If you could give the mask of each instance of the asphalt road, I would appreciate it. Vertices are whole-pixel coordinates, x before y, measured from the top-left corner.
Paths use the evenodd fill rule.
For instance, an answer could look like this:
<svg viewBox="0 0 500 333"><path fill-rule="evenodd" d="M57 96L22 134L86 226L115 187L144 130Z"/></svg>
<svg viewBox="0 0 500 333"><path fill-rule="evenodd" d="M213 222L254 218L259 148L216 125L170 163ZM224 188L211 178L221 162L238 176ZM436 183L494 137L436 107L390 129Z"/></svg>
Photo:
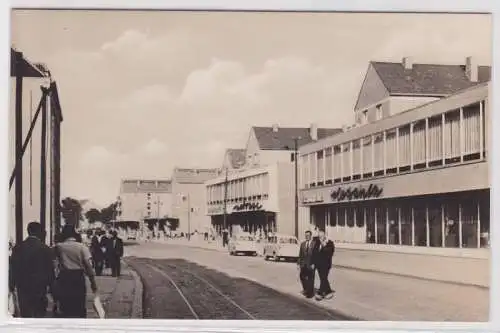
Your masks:
<svg viewBox="0 0 500 333"><path fill-rule="evenodd" d="M461 286L433 281L429 281L384 274L346 269L335 268L330 275L331 286L337 291L333 300L325 300L320 302L308 300L310 304L340 313L367 320L414 321L458 321L462 322L489 321L489 291L469 286ZM151 258L157 263L181 259L211 271L227 275L223 281L236 281L245 280L260 283L273 289L303 300L300 294L300 283L298 277L298 271L294 263L266 261L261 257L239 256L231 256L227 253L190 247L177 244L149 242L125 247L125 256ZM168 280L162 276L162 281Z"/></svg>
<svg viewBox="0 0 500 333"><path fill-rule="evenodd" d="M231 320L349 320L350 318L318 306L245 279L232 277L216 270L207 268L183 259L156 259L133 257L129 257L125 260L141 277L144 289L143 302L143 318L154 319L208 319Z"/></svg>

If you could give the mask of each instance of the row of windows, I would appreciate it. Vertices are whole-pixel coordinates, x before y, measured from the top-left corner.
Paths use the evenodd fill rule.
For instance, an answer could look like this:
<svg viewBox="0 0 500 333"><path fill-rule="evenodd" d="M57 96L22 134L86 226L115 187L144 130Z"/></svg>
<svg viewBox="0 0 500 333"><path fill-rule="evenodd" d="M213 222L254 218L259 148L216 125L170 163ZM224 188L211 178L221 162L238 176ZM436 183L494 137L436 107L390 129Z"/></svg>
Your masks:
<svg viewBox="0 0 500 333"><path fill-rule="evenodd" d="M485 123L484 100L468 106L388 130L301 156L301 187L305 188L385 175L457 163L461 163L485 158Z"/></svg>
<svg viewBox="0 0 500 333"><path fill-rule="evenodd" d="M224 183L207 186L207 201L209 205L218 204L222 204L226 198L226 201L232 203L241 202L249 200L254 200L267 199L269 194L269 174L265 173L229 181L228 181L226 187Z"/></svg>
<svg viewBox="0 0 500 333"><path fill-rule="evenodd" d="M366 228L366 243L386 244L416 246L467 248L489 247L489 206L487 200L483 203L472 200L451 200L445 203L430 201L426 204L397 204L374 206L357 206L334 208L312 208L311 212L313 223L322 228L333 227L334 233L343 227L358 228Z"/></svg>

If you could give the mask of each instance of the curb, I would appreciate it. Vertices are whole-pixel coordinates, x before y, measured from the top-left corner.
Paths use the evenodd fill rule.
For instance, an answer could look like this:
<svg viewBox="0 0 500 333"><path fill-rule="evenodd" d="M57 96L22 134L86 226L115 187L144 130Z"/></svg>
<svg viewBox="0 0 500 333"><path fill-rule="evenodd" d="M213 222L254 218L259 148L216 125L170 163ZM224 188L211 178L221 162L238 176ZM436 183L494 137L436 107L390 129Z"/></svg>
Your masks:
<svg viewBox="0 0 500 333"><path fill-rule="evenodd" d="M482 285L470 283L454 281L436 279L432 278L418 276L407 274L402 273L390 272L380 270L343 265L339 265L335 264L333 266L336 268L351 270L365 272L374 273L407 278L424 281L436 282L440 283L460 286L471 287L477 288L483 290L489 290L490 287Z"/></svg>
<svg viewBox="0 0 500 333"><path fill-rule="evenodd" d="M132 308L131 319L143 319L143 287L142 282L139 276L132 267L125 262L125 264L128 269L134 280L134 298L132 304Z"/></svg>

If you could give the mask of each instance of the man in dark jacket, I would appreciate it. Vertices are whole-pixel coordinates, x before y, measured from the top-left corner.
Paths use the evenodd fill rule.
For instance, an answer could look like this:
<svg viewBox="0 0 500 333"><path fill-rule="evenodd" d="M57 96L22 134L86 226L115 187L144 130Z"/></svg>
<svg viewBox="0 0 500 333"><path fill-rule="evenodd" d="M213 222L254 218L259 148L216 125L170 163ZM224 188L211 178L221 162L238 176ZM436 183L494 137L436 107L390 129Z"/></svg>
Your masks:
<svg viewBox="0 0 500 333"><path fill-rule="evenodd" d="M13 248L11 260L10 264L11 276L9 283L9 288L12 293L17 288L17 293L21 318L42 318L46 316L47 306L48 306L47 293L51 287L55 278L53 258L51 249L41 241L45 238L45 232L42 228L41 224L37 222L32 222L27 225L28 236L22 243L18 244Z"/></svg>
<svg viewBox="0 0 500 333"><path fill-rule="evenodd" d="M319 240L318 244L318 248L315 254L313 261L318 272L320 280L320 286L316 298L319 300L325 298L329 299L333 297L333 292L331 288L328 280L328 276L332 266L332 260L335 249L334 243L327 238L324 230L319 230L318 238Z"/></svg>
<svg viewBox="0 0 500 333"><path fill-rule="evenodd" d="M312 298L314 295L314 287L315 269L314 260L318 246L318 242L316 240L312 239L312 235L311 231L306 231L305 236L305 241L301 243L299 252L298 265L300 271L299 275L303 289L303 294L308 298Z"/></svg>
<svg viewBox="0 0 500 333"><path fill-rule="evenodd" d="M92 260L94 264L94 268L97 276L103 275L102 274L104 266L106 247L106 240L104 237L104 232L101 230L96 230L96 234L92 237L91 241L90 250L92 256Z"/></svg>
<svg viewBox="0 0 500 333"><path fill-rule="evenodd" d="M121 273L121 258L123 257L124 251L123 243L122 239L118 237L118 234L116 230L113 230L111 233L112 237L109 242L110 249L109 250L109 259L112 272L112 276L119 277Z"/></svg>

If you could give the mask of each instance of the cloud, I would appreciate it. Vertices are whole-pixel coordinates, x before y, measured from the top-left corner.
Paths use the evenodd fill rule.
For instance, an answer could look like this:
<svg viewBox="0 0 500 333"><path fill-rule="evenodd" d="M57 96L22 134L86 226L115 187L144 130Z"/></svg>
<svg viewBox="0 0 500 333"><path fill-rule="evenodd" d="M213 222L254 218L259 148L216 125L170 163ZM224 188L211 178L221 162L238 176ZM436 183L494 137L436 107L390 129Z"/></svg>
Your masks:
<svg viewBox="0 0 500 333"><path fill-rule="evenodd" d="M167 151L167 146L162 142L156 139L151 139L147 144L142 147L141 146L141 151L145 152L146 154L153 155L165 154Z"/></svg>

